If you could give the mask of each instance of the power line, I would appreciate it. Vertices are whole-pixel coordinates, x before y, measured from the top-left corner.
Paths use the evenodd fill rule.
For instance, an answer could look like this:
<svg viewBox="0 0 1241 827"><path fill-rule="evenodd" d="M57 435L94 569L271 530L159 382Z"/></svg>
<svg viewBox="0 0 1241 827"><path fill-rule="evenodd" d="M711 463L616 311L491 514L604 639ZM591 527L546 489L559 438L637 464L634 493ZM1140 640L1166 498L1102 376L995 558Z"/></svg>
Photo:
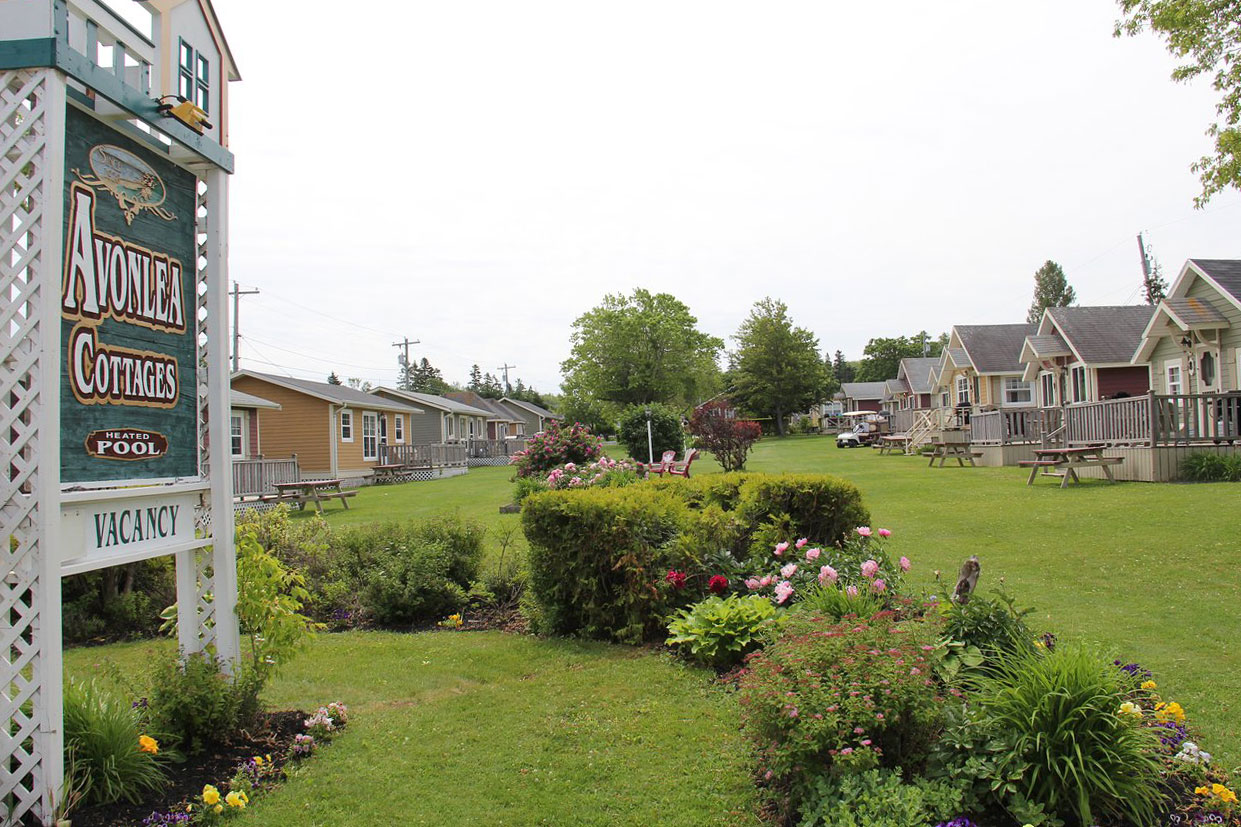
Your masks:
<svg viewBox="0 0 1241 827"><path fill-rule="evenodd" d="M377 371L387 371L392 370L390 366L381 367L339 362L331 358L315 354L289 349L248 335L243 337L248 342L255 342L274 349L294 355L323 362L327 364L342 367L350 367L362 370Z"/></svg>

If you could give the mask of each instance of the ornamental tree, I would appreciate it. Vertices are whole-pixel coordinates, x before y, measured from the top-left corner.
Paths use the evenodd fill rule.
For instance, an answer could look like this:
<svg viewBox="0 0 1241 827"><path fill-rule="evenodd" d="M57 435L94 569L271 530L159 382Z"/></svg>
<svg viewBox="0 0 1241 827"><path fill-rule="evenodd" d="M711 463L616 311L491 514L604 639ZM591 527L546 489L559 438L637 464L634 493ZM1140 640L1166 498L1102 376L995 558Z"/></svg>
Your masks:
<svg viewBox="0 0 1241 827"><path fill-rule="evenodd" d="M1027 316L1027 323L1032 324L1039 324L1044 310L1049 307L1069 307L1076 301L1075 290L1069 285L1061 265L1049 259L1035 273L1035 288L1032 303Z"/></svg>
<svg viewBox="0 0 1241 827"><path fill-rule="evenodd" d="M715 399L695 409L690 424L690 430L696 439L698 446L712 454L725 472L743 470L748 453L761 436L761 426L756 422L735 419L732 402Z"/></svg>
<svg viewBox="0 0 1241 827"><path fill-rule="evenodd" d="M571 426L563 426L559 420L549 420L542 431L529 438L526 450L515 453L510 463L516 467L516 477L542 476L554 468L569 463L588 463L603 455L601 438L591 433L590 429L580 423L575 423Z"/></svg>
<svg viewBox="0 0 1241 827"><path fill-rule="evenodd" d="M785 420L789 414L807 410L826 396L828 378L825 366L819 354L818 340L810 331L793 325L787 306L782 301L765 298L756 303L734 337L739 347L732 355L733 367L730 377L735 387L735 396L748 410L773 416L778 434L785 435Z"/></svg>

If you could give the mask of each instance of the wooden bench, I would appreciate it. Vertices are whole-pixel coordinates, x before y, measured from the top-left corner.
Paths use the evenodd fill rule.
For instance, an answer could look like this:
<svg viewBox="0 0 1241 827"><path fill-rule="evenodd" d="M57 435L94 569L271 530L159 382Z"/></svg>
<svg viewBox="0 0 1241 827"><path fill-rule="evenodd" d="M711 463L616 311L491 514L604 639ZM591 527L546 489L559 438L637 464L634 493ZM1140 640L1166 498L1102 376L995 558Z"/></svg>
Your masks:
<svg viewBox="0 0 1241 827"><path fill-rule="evenodd" d="M880 454L901 453L905 453L909 442L909 437L904 434L882 435L875 444Z"/></svg>

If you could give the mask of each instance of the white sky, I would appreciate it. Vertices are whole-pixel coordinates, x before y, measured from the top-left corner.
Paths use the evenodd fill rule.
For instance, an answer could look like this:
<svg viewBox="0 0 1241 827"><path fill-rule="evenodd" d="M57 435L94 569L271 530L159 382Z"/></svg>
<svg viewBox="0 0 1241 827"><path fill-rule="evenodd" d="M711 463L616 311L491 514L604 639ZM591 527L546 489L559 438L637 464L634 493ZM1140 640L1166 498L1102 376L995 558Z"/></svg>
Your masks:
<svg viewBox="0 0 1241 827"><path fill-rule="evenodd" d="M1048 258L1061 262L1082 304L1137 304L1141 277L1135 235L1143 230L1171 281L1187 257L1241 257L1241 195L1230 191L1199 212L1191 204L1200 188L1188 165L1206 151L1215 97L1205 82L1186 87L1169 80L1173 61L1155 37L1112 38L1117 6L1112 0L814 2L550 2L546 0L340 4L214 0L244 80L231 86L231 145L238 162L232 184L231 277L262 294L242 299L242 366L320 380L330 371L391 384L397 376L395 341L408 335L449 381L464 381L472 362L493 373L505 362L538 390L556 391L573 321L609 292L667 291L687 304L705 331L729 339L758 298L784 299L797 323L855 360L870 337L946 331L953 324L1023 322L1037 268Z"/></svg>

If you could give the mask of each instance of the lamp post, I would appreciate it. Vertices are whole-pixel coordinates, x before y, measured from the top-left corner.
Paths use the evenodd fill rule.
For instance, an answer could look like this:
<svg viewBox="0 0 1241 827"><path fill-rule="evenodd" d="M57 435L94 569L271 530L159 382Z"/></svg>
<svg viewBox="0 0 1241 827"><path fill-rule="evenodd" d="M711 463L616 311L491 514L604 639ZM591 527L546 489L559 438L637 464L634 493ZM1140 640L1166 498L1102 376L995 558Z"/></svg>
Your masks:
<svg viewBox="0 0 1241 827"><path fill-rule="evenodd" d="M645 412L648 440L648 463L653 465L653 449L652 426L652 408L646 407L644 411Z"/></svg>

